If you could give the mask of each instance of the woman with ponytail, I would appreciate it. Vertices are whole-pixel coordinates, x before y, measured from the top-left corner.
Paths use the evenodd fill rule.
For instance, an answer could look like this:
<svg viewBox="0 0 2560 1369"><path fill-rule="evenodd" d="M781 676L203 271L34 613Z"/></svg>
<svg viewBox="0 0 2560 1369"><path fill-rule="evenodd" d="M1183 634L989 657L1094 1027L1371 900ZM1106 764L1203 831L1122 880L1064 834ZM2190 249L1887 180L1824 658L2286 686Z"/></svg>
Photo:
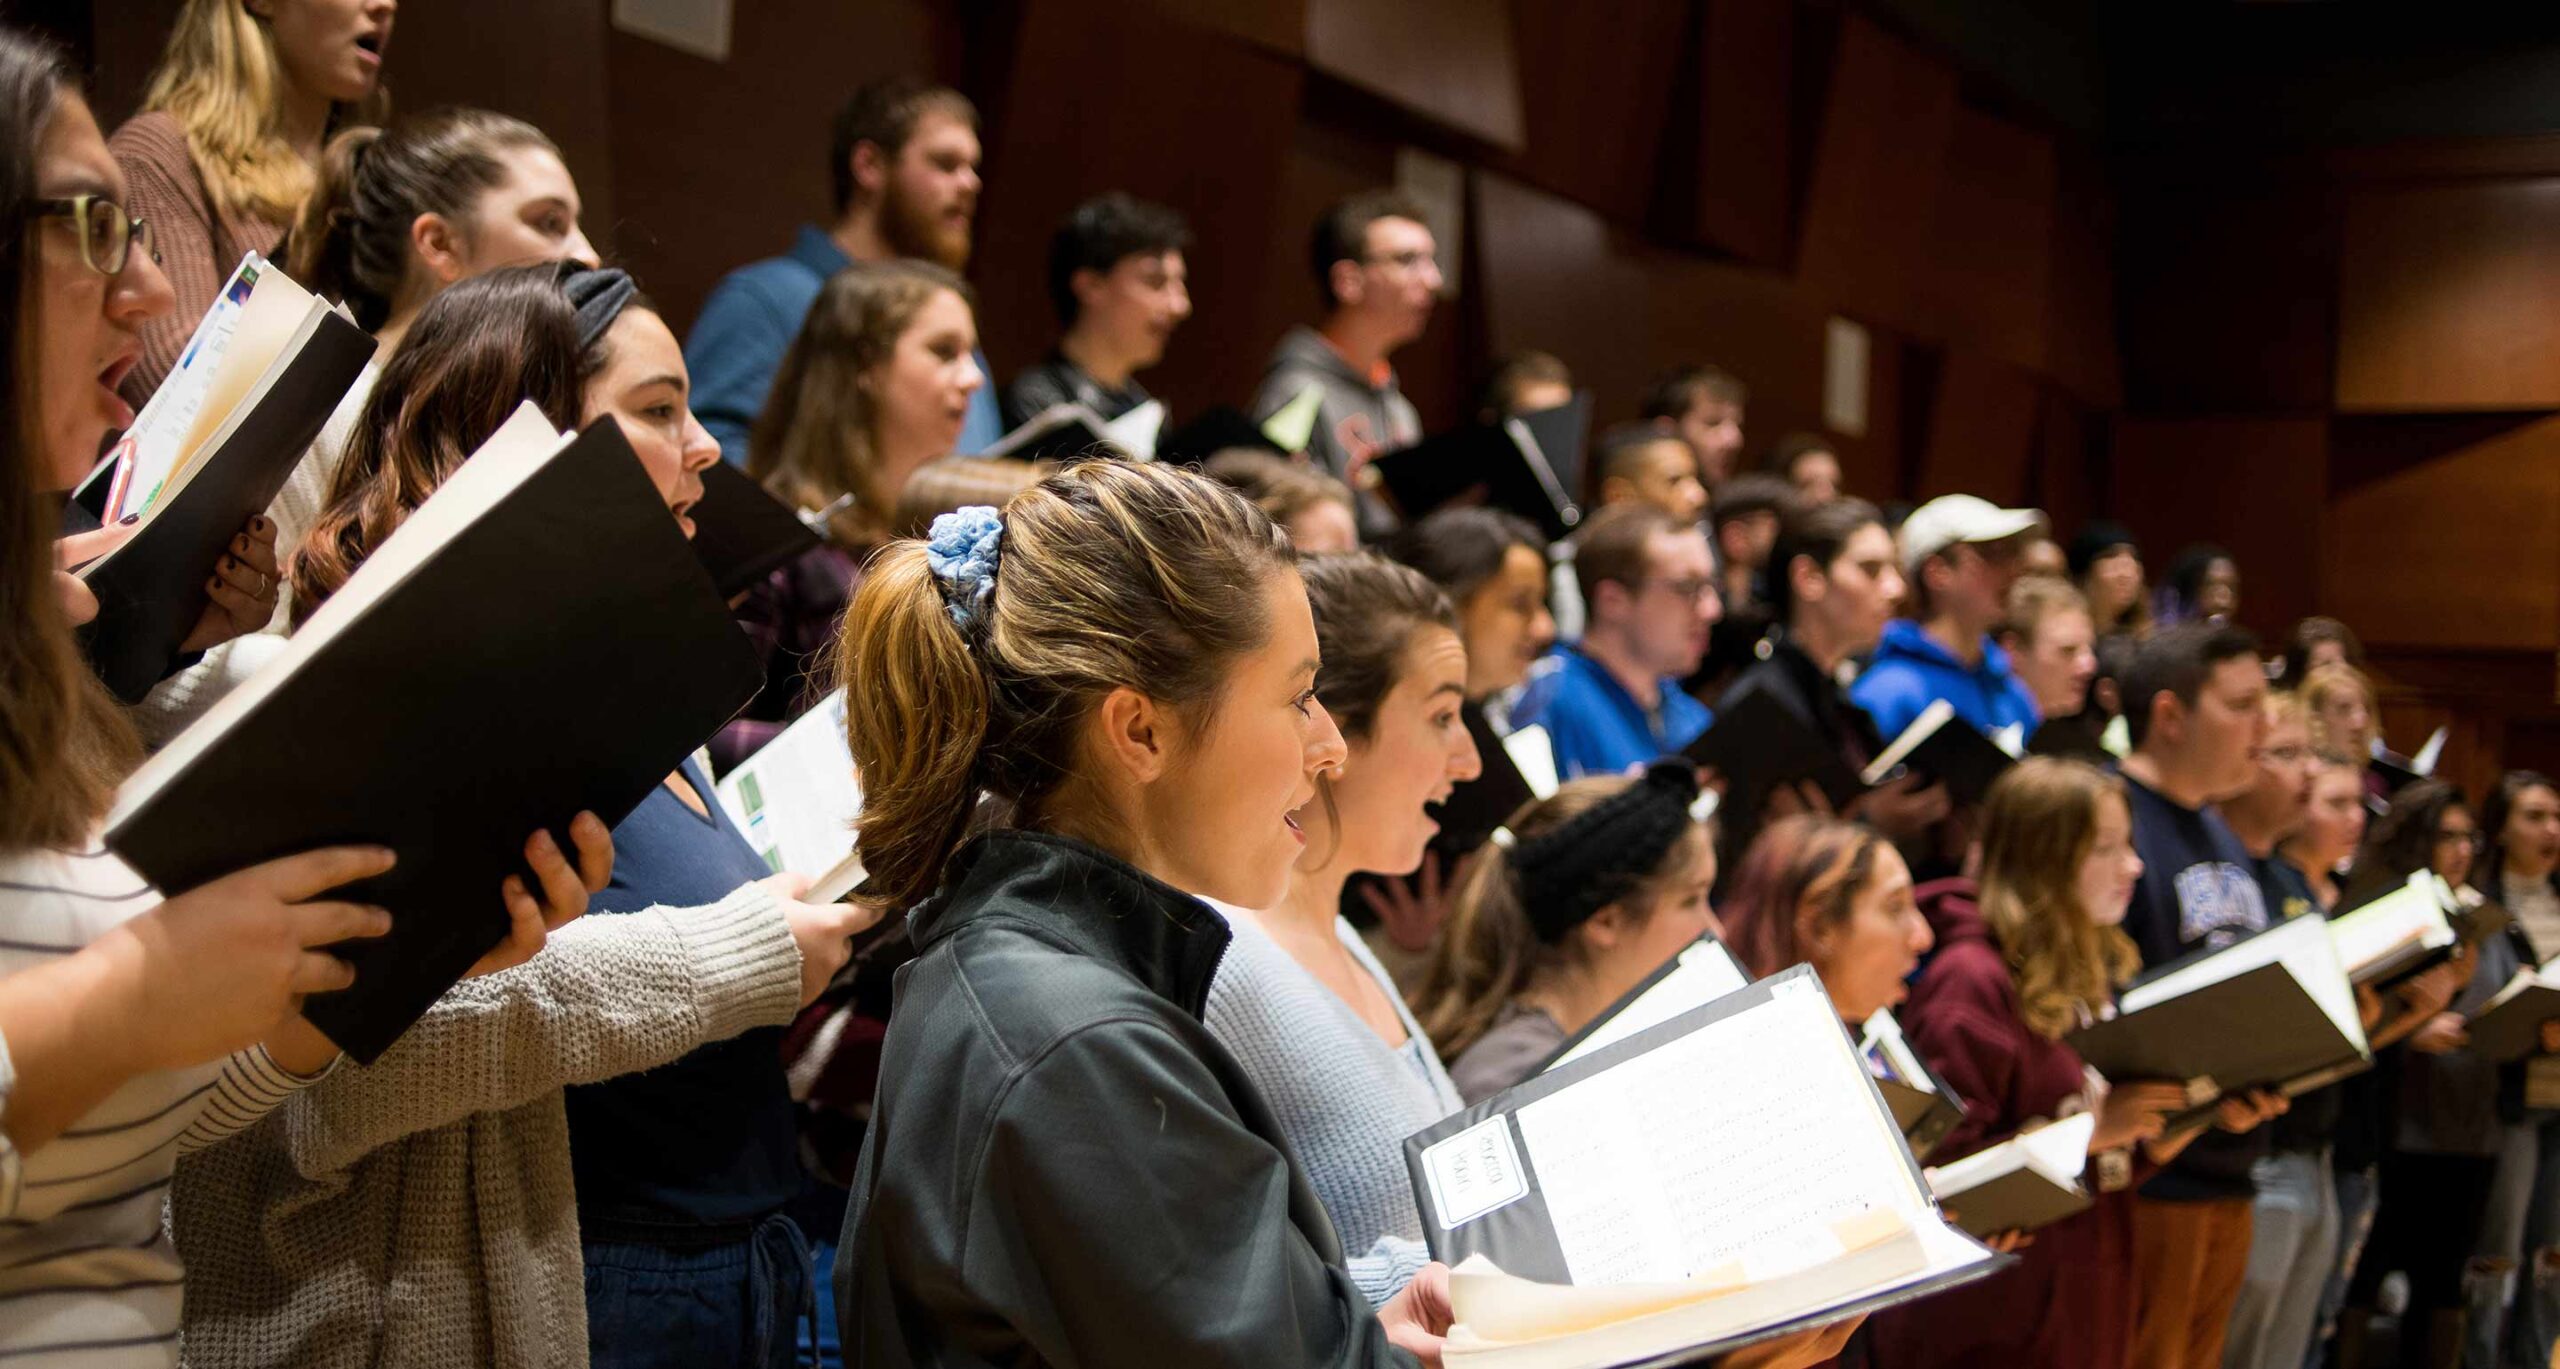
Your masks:
<svg viewBox="0 0 2560 1369"><path fill-rule="evenodd" d="M155 225L159 254L176 292L176 309L145 329L143 359L124 379L120 391L137 409L160 384L232 271L247 251L273 255L312 188L323 145L333 128L380 120L380 68L391 37L396 0L183 0L166 49L145 91L141 111L119 128L109 146L132 184L133 208Z"/></svg>
<svg viewBox="0 0 2560 1369"><path fill-rule="evenodd" d="M269 509L283 547L293 549L316 516L355 422L387 359L428 301L455 282L503 267L558 259L597 265L597 254L580 227L581 200L555 145L538 128L506 115L472 108L450 108L339 133L325 148L314 189L294 224L286 270L292 278L322 298L338 301L378 340L378 351Z"/></svg>
<svg viewBox="0 0 2560 1369"><path fill-rule="evenodd" d="M1341 1246L1263 1095L1200 1018L1231 931L1202 898L1255 909L1279 903L1308 841L1296 818L1347 748L1317 693L1320 643L1287 538L1255 508L1200 475L1165 466L1098 460L1053 475L998 510L975 507L936 521L931 542L891 544L861 582L844 623L840 655L850 749L866 788L859 842L871 905L907 913L917 956L903 973L834 1276L852 1362L918 1364L1402 1364L1397 1345L1434 1363L1449 1320L1446 1270L1432 1264L1376 1312L1343 1271Z"/></svg>
<svg viewBox="0 0 2560 1369"><path fill-rule="evenodd" d="M1462 1097L1471 1104L1521 1082L1570 1037L1701 935L1720 928L1707 900L1718 869L1706 828L1690 814L1699 794L1697 774L1684 761L1658 761L1639 778L1598 777L1568 782L1552 796L1528 807L1473 860L1416 999L1418 1017L1445 1059Z"/></svg>

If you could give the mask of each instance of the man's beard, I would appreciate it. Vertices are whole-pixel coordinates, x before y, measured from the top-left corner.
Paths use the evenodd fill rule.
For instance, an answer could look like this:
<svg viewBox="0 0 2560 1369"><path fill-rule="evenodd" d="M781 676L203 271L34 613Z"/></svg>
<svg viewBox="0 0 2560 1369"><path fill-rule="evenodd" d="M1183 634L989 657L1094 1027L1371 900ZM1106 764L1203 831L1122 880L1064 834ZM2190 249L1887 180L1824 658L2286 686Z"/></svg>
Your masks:
<svg viewBox="0 0 2560 1369"><path fill-rule="evenodd" d="M968 221L956 228L950 226L933 210L893 193L884 204L881 219L883 236L897 256L926 260L956 272L965 270L971 249Z"/></svg>

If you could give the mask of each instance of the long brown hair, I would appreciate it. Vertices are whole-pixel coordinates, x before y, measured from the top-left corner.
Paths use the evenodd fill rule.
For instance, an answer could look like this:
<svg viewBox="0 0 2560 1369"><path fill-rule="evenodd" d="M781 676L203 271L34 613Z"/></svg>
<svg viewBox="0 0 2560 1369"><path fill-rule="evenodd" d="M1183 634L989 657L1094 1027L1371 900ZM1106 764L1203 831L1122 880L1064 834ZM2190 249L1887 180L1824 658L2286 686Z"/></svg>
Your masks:
<svg viewBox="0 0 2560 1369"><path fill-rule="evenodd" d="M850 494L853 504L830 519L830 534L845 549L868 549L888 539L900 491L887 488L880 469L875 375L894 354L898 341L935 295L948 290L975 309L975 296L965 281L942 267L918 261L902 260L846 268L827 280L782 361L750 435L748 472L779 498L805 510L821 510Z"/></svg>
<svg viewBox="0 0 2560 1369"><path fill-rule="evenodd" d="M2104 1008L2115 990L2140 969L2140 952L2122 928L2094 923L2079 894L2079 874L2095 845L2100 807L2110 799L2125 803L2123 783L2079 761L2030 756L2001 777L1985 798L1981 831L1980 906L2017 984L2020 1017L2034 1031L2055 1040Z"/></svg>
<svg viewBox="0 0 2560 1369"><path fill-rule="evenodd" d="M115 785L140 753L133 732L78 650L55 583L54 542L63 501L60 492L42 490L46 448L37 423L42 410L35 362L44 345L34 200L36 151L60 100L80 98L55 51L12 30L0 28L0 316L14 319L15 335L0 353L0 391L12 404L0 436L0 534L8 540L0 577L0 852L83 845L111 802Z"/></svg>
<svg viewBox="0 0 2560 1369"><path fill-rule="evenodd" d="M1540 969L1570 964L1582 947L1578 936L1551 942L1542 939L1532 922L1509 850L1499 839L1474 855L1412 1003L1416 1019L1444 1059L1454 1059L1481 1038L1499 1018L1503 1007L1529 988ZM1508 824L1514 843L1531 841L1557 830L1643 780L1627 776L1599 776L1567 781L1548 797L1526 806ZM1710 850L1705 826L1693 824L1648 870L1615 872L1633 876L1619 906L1645 913L1693 879Z"/></svg>
<svg viewBox="0 0 2560 1369"><path fill-rule="evenodd" d="M1876 876L1883 839L1872 830L1847 820L1796 814L1765 826L1744 855L1719 910L1731 950L1753 977L1764 977L1809 959L1798 935L1798 916L1809 909L1818 924L1837 928L1849 922L1856 900Z"/></svg>
<svg viewBox="0 0 2560 1369"><path fill-rule="evenodd" d="M397 120L387 127L353 127L332 138L323 151L316 184L292 227L287 269L292 278L321 297L345 301L359 326L378 331L388 319L412 268L411 230L419 216L432 213L465 226L477 201L507 178L504 153L529 148L558 152L542 131L519 119L481 109L447 108Z"/></svg>
<svg viewBox="0 0 2560 1369"><path fill-rule="evenodd" d="M581 356L575 310L561 286L557 265L550 263L499 270L458 283L431 300L389 360L359 417L331 484L328 501L286 566L292 621L297 627L528 398L556 428L576 428L582 415L582 386L601 364L600 356Z"/></svg>
<svg viewBox="0 0 2560 1369"><path fill-rule="evenodd" d="M1056 828L1071 818L1059 800L1074 778L1080 722L1114 688L1138 689L1195 727L1206 723L1236 658L1268 640L1263 588L1272 576L1295 573L1286 535L1249 504L1201 475L1168 466L1107 460L1072 465L1017 496L1006 506L992 590L965 626L956 622L919 541L899 541L882 552L860 584L840 628L838 656L849 746L866 791L858 848L869 875L862 897L880 907L905 908L935 890L984 790L1009 804L1020 826Z"/></svg>
<svg viewBox="0 0 2560 1369"><path fill-rule="evenodd" d="M219 213L245 213L276 222L290 219L313 188L315 172L283 137L280 60L268 25L248 12L245 0L183 0L165 50L144 94L142 109L169 113L182 127L210 202ZM380 121L388 100L378 82L374 93L356 106L333 106L331 124Z"/></svg>

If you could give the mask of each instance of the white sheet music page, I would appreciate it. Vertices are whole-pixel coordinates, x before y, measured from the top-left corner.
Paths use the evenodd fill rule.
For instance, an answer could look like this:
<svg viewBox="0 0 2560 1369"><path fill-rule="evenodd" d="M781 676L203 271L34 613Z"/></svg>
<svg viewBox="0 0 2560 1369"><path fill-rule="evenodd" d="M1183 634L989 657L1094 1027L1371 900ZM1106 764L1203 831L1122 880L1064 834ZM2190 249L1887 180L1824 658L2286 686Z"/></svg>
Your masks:
<svg viewBox="0 0 2560 1369"><path fill-rule="evenodd" d="M1902 1145L1826 995L1809 979L1785 986L1770 1001L1701 1027L1677 1040L1519 1108L1515 1116L1574 1284L1683 1280L1749 1248L1866 1211L1885 1207L1918 1219L1929 1205L1902 1153Z"/></svg>

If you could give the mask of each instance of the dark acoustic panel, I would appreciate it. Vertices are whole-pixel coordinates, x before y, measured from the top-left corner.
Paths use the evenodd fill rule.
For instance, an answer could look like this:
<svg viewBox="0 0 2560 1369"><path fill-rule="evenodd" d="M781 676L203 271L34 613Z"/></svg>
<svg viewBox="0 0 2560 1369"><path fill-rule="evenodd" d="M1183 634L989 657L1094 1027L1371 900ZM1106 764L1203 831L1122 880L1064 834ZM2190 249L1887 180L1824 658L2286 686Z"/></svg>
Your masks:
<svg viewBox="0 0 2560 1369"><path fill-rule="evenodd" d="M2241 182L2137 182L2123 192L2115 253L2126 409L2140 413L2318 413L2329 408L2335 335L2336 233L2331 199L2320 187L2251 179Z"/></svg>
<svg viewBox="0 0 2560 1369"><path fill-rule="evenodd" d="M1559 353L1596 394L1603 423L1633 417L1644 384L1665 365L1690 362L1715 364L1741 377L1751 389L1746 422L1747 457L1754 460L1778 434L1821 426L1825 317L1782 277L1755 269L1709 263L1643 246L1616 232L1591 210L1500 177L1483 175L1477 197L1488 341L1494 353L1534 346Z"/></svg>
<svg viewBox="0 0 2560 1369"><path fill-rule="evenodd" d="M1608 22L1595 22L1591 7L1571 0L1510 0L1519 53L1525 140L1518 155L1493 159L1490 166L1594 208L1624 228L1641 228L1659 186L1661 160L1688 5L1682 0L1629 0L1615 7Z"/></svg>
<svg viewBox="0 0 2560 1369"><path fill-rule="evenodd" d="M1388 5L1369 0L1307 0L1306 59L1313 69L1363 89L1452 130L1501 149L1516 150L1522 146L1524 117L1510 7L1494 0L1404 0Z"/></svg>
<svg viewBox="0 0 2560 1369"><path fill-rule="evenodd" d="M1940 367L1913 498L1924 499L1950 493L1971 493L2002 504L2019 504L2027 498L2041 396L2034 377L2021 369L1970 349L1950 349Z"/></svg>
<svg viewBox="0 0 2560 1369"><path fill-rule="evenodd" d="M2210 542L2233 550L2243 572L2241 620L2260 635L2275 638L2301 617L2335 604L2319 593L2327 432L2321 420L2284 418L2122 420L2114 431L2109 504L2112 515L2137 533L2154 585L2183 546Z"/></svg>
<svg viewBox="0 0 2560 1369"><path fill-rule="evenodd" d="M1060 328L1045 287L1047 242L1059 223L1082 199L1114 188L1172 206L1188 216L1195 243L1186 256L1195 315L1172 339L1164 362L1141 377L1179 416L1250 397L1265 354L1283 326L1311 312L1312 287L1302 285L1277 312L1270 287L1305 282L1304 245L1313 213L1286 201L1301 82L1300 68L1258 48L1208 30L1176 25L1137 7L1094 0L1033 0L1023 7L1001 98L1001 126L990 130L978 246L981 332L1000 384L1047 352ZM1126 65L1149 72L1145 82L1094 80L1094 72ZM1177 110L1216 110L1214 117L1167 117Z"/></svg>
<svg viewBox="0 0 2560 1369"><path fill-rule="evenodd" d="M2560 177L2444 185L2362 188L2348 193L2342 230L2336 403L2342 411L2492 410L2560 407L2560 252Z"/></svg>
<svg viewBox="0 0 2560 1369"><path fill-rule="evenodd" d="M1799 254L1800 280L1809 292L1845 312L1883 322L1924 338L1941 335L1923 280L1934 270L1932 220L1954 138L1958 104L1955 72L1854 14L1842 21L1806 199Z"/></svg>
<svg viewBox="0 0 2560 1369"><path fill-rule="evenodd" d="M832 223L830 131L837 110L861 82L900 72L935 74L930 8L916 0L845 6L818 0L760 0L733 13L730 56L715 63L618 30L607 41L617 216L608 226L591 216L590 231L610 226L614 249L682 329L719 278L739 265L786 251L802 223ZM413 10L422 17L436 8L420 6L402 11L403 38Z"/></svg>
<svg viewBox="0 0 2560 1369"><path fill-rule="evenodd" d="M2322 604L2370 641L2407 646L2560 649L2560 418L2477 416L2339 418L2334 425Z"/></svg>
<svg viewBox="0 0 2560 1369"><path fill-rule="evenodd" d="M2082 403L2112 409L2123 401L2114 304L2114 196L2094 152L2065 146L2059 157L2051 253L2051 285L2048 295L2047 374Z"/></svg>
<svg viewBox="0 0 2560 1369"><path fill-rule="evenodd" d="M2097 514L2107 494L2108 433L2105 418L2057 386L2046 385L2042 393L2029 498L2049 515L2057 539L2067 545L2074 533Z"/></svg>
<svg viewBox="0 0 2560 1369"><path fill-rule="evenodd" d="M1672 111L1674 121L1687 120L1686 137L1674 140L1676 161L1662 168L1666 196L1678 202L1668 217L1671 236L1754 264L1783 269L1794 264L1793 222L1799 137L1796 116L1797 7L1788 0L1700 0L1690 80L1680 86L1690 99Z"/></svg>
<svg viewBox="0 0 2560 1369"><path fill-rule="evenodd" d="M1304 54L1307 22L1307 0L1143 0L1160 13L1179 22L1211 30L1260 45L1280 55L1295 58Z"/></svg>
<svg viewBox="0 0 2560 1369"><path fill-rule="evenodd" d="M1968 108L1958 111L1936 208L1931 268L1920 277L1925 303L1952 345L1970 348L2017 367L2039 371L2047 368L2058 166L2052 137Z"/></svg>

